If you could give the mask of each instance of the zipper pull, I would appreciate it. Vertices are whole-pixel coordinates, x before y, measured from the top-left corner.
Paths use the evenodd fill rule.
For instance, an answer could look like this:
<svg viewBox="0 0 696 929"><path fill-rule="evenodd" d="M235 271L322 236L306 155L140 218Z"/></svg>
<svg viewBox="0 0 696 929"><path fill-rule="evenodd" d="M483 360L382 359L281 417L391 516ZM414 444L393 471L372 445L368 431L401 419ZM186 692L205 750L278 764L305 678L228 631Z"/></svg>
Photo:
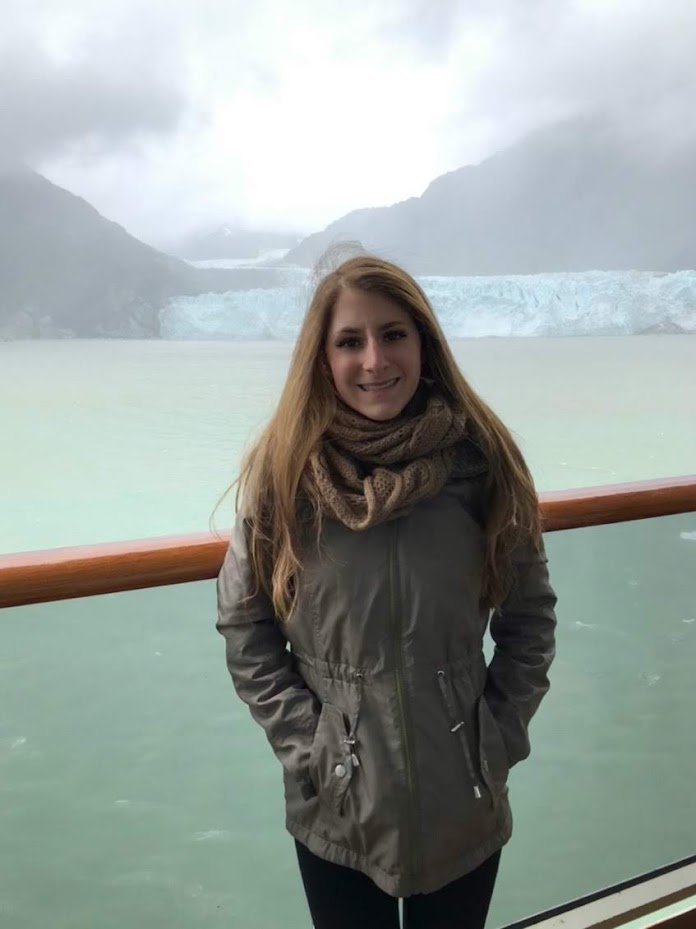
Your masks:
<svg viewBox="0 0 696 929"><path fill-rule="evenodd" d="M351 759L354 766L356 768L360 767L360 763L358 758L355 752L351 752Z"/></svg>
<svg viewBox="0 0 696 929"><path fill-rule="evenodd" d="M474 795L477 800L481 799L482 795L481 790L478 784L475 784L473 789Z"/></svg>

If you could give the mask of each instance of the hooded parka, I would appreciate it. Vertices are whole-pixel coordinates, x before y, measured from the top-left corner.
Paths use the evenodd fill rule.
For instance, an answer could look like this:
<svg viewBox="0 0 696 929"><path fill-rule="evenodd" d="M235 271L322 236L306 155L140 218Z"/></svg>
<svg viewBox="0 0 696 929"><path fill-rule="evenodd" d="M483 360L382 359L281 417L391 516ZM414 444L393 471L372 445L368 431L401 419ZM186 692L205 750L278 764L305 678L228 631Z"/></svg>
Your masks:
<svg viewBox="0 0 696 929"><path fill-rule="evenodd" d="M227 663L238 695L248 704L283 767L287 831L319 857L364 872L389 895L398 896L432 892L478 866L508 841L512 826L506 782L510 768L529 754L528 725L548 687L547 671L554 655L555 596L549 582L545 555L530 544L521 546L514 556L514 584L500 608L491 613L481 602L484 543L482 508L485 462L469 453L441 492L397 518L357 532L324 517L319 539L306 532L294 611L286 622L278 622L268 597L255 591L247 545L247 520L240 513L218 581L218 628L226 640ZM496 648L488 666L481 646L488 622Z"/></svg>

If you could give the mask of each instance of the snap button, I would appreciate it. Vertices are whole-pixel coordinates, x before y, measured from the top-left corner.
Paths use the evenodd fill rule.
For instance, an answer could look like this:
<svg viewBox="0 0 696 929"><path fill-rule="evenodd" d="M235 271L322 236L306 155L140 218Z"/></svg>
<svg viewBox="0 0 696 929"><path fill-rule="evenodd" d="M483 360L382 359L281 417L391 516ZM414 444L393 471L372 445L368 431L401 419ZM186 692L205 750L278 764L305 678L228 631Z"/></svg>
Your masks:
<svg viewBox="0 0 696 929"><path fill-rule="evenodd" d="M346 769L344 765L339 763L335 766L334 773L338 778L343 778L346 774Z"/></svg>

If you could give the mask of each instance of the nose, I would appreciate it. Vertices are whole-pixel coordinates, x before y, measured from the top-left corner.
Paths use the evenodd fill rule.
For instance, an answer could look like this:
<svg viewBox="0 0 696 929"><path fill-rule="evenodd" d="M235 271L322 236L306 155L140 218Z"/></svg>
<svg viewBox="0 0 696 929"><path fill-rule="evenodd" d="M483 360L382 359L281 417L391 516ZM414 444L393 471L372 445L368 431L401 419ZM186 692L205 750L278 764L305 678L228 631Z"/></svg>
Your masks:
<svg viewBox="0 0 696 929"><path fill-rule="evenodd" d="M388 363L386 357L384 347L377 338L369 338L366 345L363 360L363 366L366 371L378 371L383 369Z"/></svg>

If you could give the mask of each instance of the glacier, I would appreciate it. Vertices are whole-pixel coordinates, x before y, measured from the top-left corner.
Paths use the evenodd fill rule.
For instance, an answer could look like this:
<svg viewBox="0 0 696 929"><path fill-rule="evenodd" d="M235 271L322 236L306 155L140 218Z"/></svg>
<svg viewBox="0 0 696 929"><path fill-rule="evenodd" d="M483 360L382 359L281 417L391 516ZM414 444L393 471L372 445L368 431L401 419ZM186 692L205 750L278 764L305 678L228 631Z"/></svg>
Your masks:
<svg viewBox="0 0 696 929"><path fill-rule="evenodd" d="M622 335L652 332L696 333L696 270L667 273L626 271L561 272L531 275L456 277L424 276L418 278L448 338L608 335ZM289 266L282 271L287 286L172 298L159 313L162 339L201 340L295 340L314 284L310 271Z"/></svg>

